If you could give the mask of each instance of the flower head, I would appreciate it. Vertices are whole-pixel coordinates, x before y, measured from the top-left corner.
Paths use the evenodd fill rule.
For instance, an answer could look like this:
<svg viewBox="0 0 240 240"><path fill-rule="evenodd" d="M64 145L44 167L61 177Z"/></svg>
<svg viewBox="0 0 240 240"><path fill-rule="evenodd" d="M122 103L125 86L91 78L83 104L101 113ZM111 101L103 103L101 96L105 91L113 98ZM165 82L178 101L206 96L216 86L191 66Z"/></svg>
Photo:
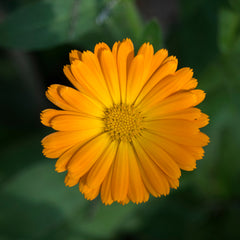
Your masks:
<svg viewBox="0 0 240 240"><path fill-rule="evenodd" d="M126 39L121 42L116 42L111 50L105 43L100 43L95 46L94 52L73 50L70 54L70 65L64 66L64 73L75 88L68 87L57 84L51 85L46 93L47 98L62 110L46 109L41 114L41 120L44 125L51 127L57 131L45 137L42 141L44 147L43 154L49 158L58 158L56 165L56 171L61 172L67 171L64 183L69 186L79 185L79 190L84 194L85 198L92 200L100 194L103 203L110 204L115 201L125 204L131 201L137 203L146 202L149 198L149 193L156 197L168 194L171 188L178 188L181 169L191 171L196 167L196 161L203 157L204 151L202 147L208 144L209 138L198 129L208 124L208 116L195 107L205 98L205 94L202 90L196 89L197 81L193 76L193 71L189 68L184 68L177 70L177 59L172 56L168 57L168 50L162 49L155 53L151 44L147 43L143 44L135 57L133 44L130 39Z"/></svg>

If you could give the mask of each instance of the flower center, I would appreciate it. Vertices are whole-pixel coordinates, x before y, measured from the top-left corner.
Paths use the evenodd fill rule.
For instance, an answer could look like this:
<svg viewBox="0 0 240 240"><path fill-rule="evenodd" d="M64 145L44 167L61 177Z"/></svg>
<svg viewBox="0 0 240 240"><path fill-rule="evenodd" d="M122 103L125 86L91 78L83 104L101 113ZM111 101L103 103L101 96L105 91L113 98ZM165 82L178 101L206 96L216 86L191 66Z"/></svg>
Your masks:
<svg viewBox="0 0 240 240"><path fill-rule="evenodd" d="M122 104L117 104L119 105L114 105L114 106L105 110L105 115L104 119L105 127L105 131L108 132L113 140L123 141L127 141L131 142L133 138L134 138L140 135L143 128L143 118L140 111L137 110L134 106L130 105Z"/></svg>

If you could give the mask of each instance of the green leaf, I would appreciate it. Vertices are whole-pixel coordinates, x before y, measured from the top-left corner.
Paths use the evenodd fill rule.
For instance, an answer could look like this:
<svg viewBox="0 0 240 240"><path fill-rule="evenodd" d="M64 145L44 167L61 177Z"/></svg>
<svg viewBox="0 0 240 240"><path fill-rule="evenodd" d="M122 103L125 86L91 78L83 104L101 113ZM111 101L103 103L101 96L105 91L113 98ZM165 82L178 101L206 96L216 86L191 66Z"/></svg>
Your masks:
<svg viewBox="0 0 240 240"><path fill-rule="evenodd" d="M240 0L230 0L230 3L233 8L234 9L238 11L240 14Z"/></svg>
<svg viewBox="0 0 240 240"><path fill-rule="evenodd" d="M21 131L21 137L17 136L16 129L14 133L8 129L8 133L10 136L10 140L6 137L2 140L1 147L1 158L2 162L0 172L0 183L6 181L14 175L20 170L26 168L26 166L30 165L38 161L42 160L43 156L41 152L41 146L40 141L42 136L39 134L24 135ZM10 145L8 141L12 141ZM14 137L14 142L13 140Z"/></svg>
<svg viewBox="0 0 240 240"><path fill-rule="evenodd" d="M128 37L136 39L142 29L141 21L136 8L134 1L124 0L67 0L41 0L24 6L11 13L0 25L0 46L10 48L15 48L29 50L43 49L66 43L79 43L88 47L94 44L98 41L106 40L108 43Z"/></svg>
<svg viewBox="0 0 240 240"><path fill-rule="evenodd" d="M61 0L41 0L24 6L11 13L0 26L0 33L1 37L0 42L0 46L4 47L17 48L28 50L32 50L45 48L73 41L80 36L90 31L96 25L95 20L98 8L97 0L67 0L69 1Z"/></svg>
<svg viewBox="0 0 240 240"><path fill-rule="evenodd" d="M150 20L145 26L142 32L139 42L139 46L145 42L150 42L154 47L155 51L156 51L163 47L163 43L162 34L161 28L157 21L158 20Z"/></svg>
<svg viewBox="0 0 240 240"><path fill-rule="evenodd" d="M132 224L132 220L134 219L135 210L140 207L133 204L130 204L123 206L117 203L115 203L109 206L106 206L100 203L98 205L96 202L92 204L93 209L89 209L93 212L90 215L89 213L87 218L86 216L84 220L80 225L78 219L75 219L71 228L84 234L90 236L94 238L106 239L112 237L116 231L124 228L131 224L132 228L134 228L138 225L137 221Z"/></svg>
<svg viewBox="0 0 240 240"><path fill-rule="evenodd" d="M43 159L44 162L35 164L31 167L24 170L17 175L8 182L3 185L0 194L3 201L0 206L1 210L0 225L4 233L8 236L14 235L18 238L28 239L29 238L34 239L37 237L42 237L55 230L58 226L63 224L78 212L78 214L83 216L85 207L90 203L86 200L85 200L77 188L68 188L64 186L64 174L59 174L54 171L54 165L49 160Z"/></svg>
<svg viewBox="0 0 240 240"><path fill-rule="evenodd" d="M6 184L4 185L3 190L4 193L11 194L25 199L36 203L40 203L44 202L53 204L54 205L61 210L64 215L70 216L76 205L83 205L89 202L84 200L81 194L76 188L69 188L64 186L64 174L60 174L54 171L54 165L55 161L43 158L43 162L36 164L31 167L26 169Z"/></svg>
<svg viewBox="0 0 240 240"><path fill-rule="evenodd" d="M220 50L224 53L228 53L234 51L236 51L235 52L240 50L240 45L239 47L240 41L240 35L239 31L240 23L240 15L231 10L221 9L219 15L219 44Z"/></svg>
<svg viewBox="0 0 240 240"><path fill-rule="evenodd" d="M107 7L100 12L97 18L98 28L95 30L100 30L102 34L103 39L108 38L113 44L113 42L121 40L125 38L131 38L134 43L142 30L142 22L135 5L133 0L114 0L109 2L112 3L111 8ZM96 38L95 41L96 43Z"/></svg>

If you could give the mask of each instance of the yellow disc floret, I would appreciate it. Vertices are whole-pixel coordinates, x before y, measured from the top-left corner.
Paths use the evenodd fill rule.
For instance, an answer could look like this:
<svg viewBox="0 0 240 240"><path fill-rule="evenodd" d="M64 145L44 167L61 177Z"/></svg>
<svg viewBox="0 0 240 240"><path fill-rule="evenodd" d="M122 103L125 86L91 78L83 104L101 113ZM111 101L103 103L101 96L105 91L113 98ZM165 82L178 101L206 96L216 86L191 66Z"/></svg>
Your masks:
<svg viewBox="0 0 240 240"><path fill-rule="evenodd" d="M108 132L112 139L113 140L123 141L127 141L131 142L133 138L140 135L143 128L143 118L140 111L137 110L134 106L130 105L123 104L119 104L117 105L113 105L113 107L109 108L108 107L105 111L104 123L105 121L105 131Z"/></svg>

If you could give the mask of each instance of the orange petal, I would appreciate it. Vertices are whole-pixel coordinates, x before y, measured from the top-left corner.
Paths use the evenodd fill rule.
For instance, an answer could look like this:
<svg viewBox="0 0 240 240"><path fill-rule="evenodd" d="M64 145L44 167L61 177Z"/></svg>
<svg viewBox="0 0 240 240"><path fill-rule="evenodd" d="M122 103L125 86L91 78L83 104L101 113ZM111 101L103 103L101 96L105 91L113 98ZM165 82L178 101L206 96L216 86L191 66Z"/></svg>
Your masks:
<svg viewBox="0 0 240 240"><path fill-rule="evenodd" d="M183 87L183 89L186 89L187 90L196 88L198 84L197 79L193 78L192 79L185 83Z"/></svg>
<svg viewBox="0 0 240 240"><path fill-rule="evenodd" d="M106 150L100 157L96 162L91 169L88 174L87 181L86 181L88 186L94 188L95 188L100 185L101 185L107 174L108 173L111 166L115 157L118 145L116 142L111 142Z"/></svg>
<svg viewBox="0 0 240 240"><path fill-rule="evenodd" d="M178 165L181 169L185 170L190 171L196 168L196 160L192 154L183 146L179 145L174 142L168 140L158 135L145 132L143 136L151 140L152 140L160 145L162 149L164 149L172 158Z"/></svg>
<svg viewBox="0 0 240 240"><path fill-rule="evenodd" d="M152 63L154 52L153 46L152 45L148 43L144 43L140 48L137 55L143 55L144 61L143 65L144 65L143 75L142 78L143 84L148 80L150 72L152 67Z"/></svg>
<svg viewBox="0 0 240 240"><path fill-rule="evenodd" d="M144 83L143 81L144 63L144 59L143 55L137 55L132 61L129 69L127 78L126 101L127 104L132 104L135 98L136 98L140 91Z"/></svg>
<svg viewBox="0 0 240 240"><path fill-rule="evenodd" d="M81 91L82 93L83 89L80 83L74 76L71 69L71 65L65 65L63 69L63 71L65 75L72 84L75 87L80 91Z"/></svg>
<svg viewBox="0 0 240 240"><path fill-rule="evenodd" d="M130 200L129 199L127 196L123 201L119 201L120 204L124 205L128 204Z"/></svg>
<svg viewBox="0 0 240 240"><path fill-rule="evenodd" d="M158 116L158 119L183 119L192 121L195 120L199 119L201 115L201 110L197 108L186 108L188 109L181 110L177 112L163 114Z"/></svg>
<svg viewBox="0 0 240 240"><path fill-rule="evenodd" d="M54 84L50 86L46 92L46 95L49 100L57 106L65 110L76 111L76 109L75 107L68 104L61 96L59 92L61 85L55 84Z"/></svg>
<svg viewBox="0 0 240 240"><path fill-rule="evenodd" d="M90 139L94 136L99 133L99 132L94 129L92 130L79 131L67 132L57 132L50 134L42 139L42 144L44 148L43 153L46 157L51 158L55 158L59 157L66 151L76 144L80 144Z"/></svg>
<svg viewBox="0 0 240 240"><path fill-rule="evenodd" d="M148 139L143 135L143 137L142 138L138 138L138 140L141 146L146 153L158 166L165 174L171 178L173 178L177 179L180 177L181 173L181 172L178 166L175 162L169 155L169 154L164 151L160 146L161 143L156 143L153 141L151 141Z"/></svg>
<svg viewBox="0 0 240 240"><path fill-rule="evenodd" d="M108 92L106 89L106 85L101 83L103 82L99 79L99 75L96 75L94 71L90 68L92 67L87 65L81 61L75 60L71 65L71 70L73 75L79 84L80 85L80 89L79 90L86 94L88 96L99 101L101 104L106 105L103 103L107 102L107 104L110 100L109 97Z"/></svg>
<svg viewBox="0 0 240 240"><path fill-rule="evenodd" d="M62 109L76 111L87 115L101 117L103 116L103 109L102 105L98 102L89 97L82 93L72 88L57 84L55 84L50 86L46 94L49 100Z"/></svg>
<svg viewBox="0 0 240 240"><path fill-rule="evenodd" d="M120 41L114 43L113 47L112 48L112 52L113 56L117 61L118 48L119 50L120 43L121 45L124 41L124 39L121 43Z"/></svg>
<svg viewBox="0 0 240 240"><path fill-rule="evenodd" d="M69 161L70 161L73 156L83 144L84 142L82 141L72 147L62 154L58 160L57 161L55 165L55 170L58 172L63 172L67 170L67 165ZM77 185L77 181L74 185L70 184L71 185L67 184L65 185L71 186L69 185L74 186L76 183ZM70 180L69 177L66 177L66 181L69 180Z"/></svg>
<svg viewBox="0 0 240 240"><path fill-rule="evenodd" d="M184 92L178 92L168 97L161 101L150 109L145 113L146 117L146 118L151 119L158 118L159 115L164 115L171 114L175 112L180 112L178 111L184 110L195 105L197 99L196 95L192 93L187 91L182 91Z"/></svg>
<svg viewBox="0 0 240 240"><path fill-rule="evenodd" d="M129 189L128 194L129 198L132 202L137 203L146 202L149 198L149 194L146 189L143 183L137 160L133 150L132 147L130 147L128 152L129 158Z"/></svg>
<svg viewBox="0 0 240 240"><path fill-rule="evenodd" d="M168 51L165 49L161 49L157 51L153 56L151 63L151 67L149 71L149 74L147 78L150 78L155 71L161 66L162 62L166 59L168 55Z"/></svg>
<svg viewBox="0 0 240 240"><path fill-rule="evenodd" d="M202 147L190 146L182 145L182 147L183 147L190 153L191 153L192 156L197 160L199 160L203 158L204 154L204 149Z"/></svg>
<svg viewBox="0 0 240 240"><path fill-rule="evenodd" d="M195 125L195 121L190 121L182 119L158 119L160 120L146 121L144 123L144 128L147 130L149 130L155 133L162 134L162 133L165 134L184 135L188 136L191 135L196 134L200 131L196 123Z"/></svg>
<svg viewBox="0 0 240 240"><path fill-rule="evenodd" d="M167 177L158 166L149 157L142 148L140 144L136 141L134 141L135 155L136 153L137 158L139 161L139 168L141 175L143 181L146 187L151 194L156 197L159 196L168 194L170 190L169 181L168 183Z"/></svg>
<svg viewBox="0 0 240 240"><path fill-rule="evenodd" d="M172 141L182 145L187 145L191 146L200 147L206 146L209 142L209 137L205 134L201 132L191 135L176 134L172 133L172 134L162 132L160 133L155 133L157 134Z"/></svg>
<svg viewBox="0 0 240 240"><path fill-rule="evenodd" d="M59 131L83 131L87 130L96 129L95 131L99 133L103 131L104 125L102 120L101 119L93 118L88 117L75 114L65 114L63 113L62 115L58 115L51 119L50 123L52 128Z"/></svg>
<svg viewBox="0 0 240 240"><path fill-rule="evenodd" d="M176 58L170 57L166 59L165 59L164 63L154 72L154 74L150 77L142 88L142 89L137 98L135 103L137 106L144 96L153 88L156 84L167 76L174 73L176 71L178 62Z"/></svg>
<svg viewBox="0 0 240 240"><path fill-rule="evenodd" d="M185 83L190 80L193 74L192 70L188 68L183 68L175 73L175 74L167 76L155 85L145 96L141 101L141 106L146 107L150 107L154 105L170 95L182 89Z"/></svg>
<svg viewBox="0 0 240 240"><path fill-rule="evenodd" d="M68 172L65 177L65 178L64 182L66 186L72 187L79 183L80 178L72 178L69 174Z"/></svg>
<svg viewBox="0 0 240 240"><path fill-rule="evenodd" d="M103 42L96 44L94 49L94 53L98 58L99 60L100 58L101 52L105 50L107 50L111 51L111 50L107 44Z"/></svg>
<svg viewBox="0 0 240 240"><path fill-rule="evenodd" d="M128 190L129 182L129 158L128 154L129 148L129 144L130 143L121 141L119 144L118 150L113 165L112 184L111 183L112 189L112 196L114 201L118 201L118 202L122 201L126 198Z"/></svg>
<svg viewBox="0 0 240 240"><path fill-rule="evenodd" d="M198 89L194 89L194 90L189 91L195 95L197 99L194 105L195 106L199 104L205 99L206 93L202 90Z"/></svg>
<svg viewBox="0 0 240 240"><path fill-rule="evenodd" d="M51 126L50 122L52 118L59 114L59 111L62 112L61 110L50 109L46 109L42 111L40 115L41 123L46 126L51 127ZM74 113L73 111L72 113Z"/></svg>
<svg viewBox="0 0 240 240"><path fill-rule="evenodd" d="M116 54L116 59L118 71L118 75L120 84L121 98L122 102L125 102L126 100L126 94L127 78L127 74L129 70L130 65L134 57L134 48L132 43L130 39L126 39L118 45L118 50Z"/></svg>
<svg viewBox="0 0 240 240"><path fill-rule="evenodd" d="M101 134L88 142L79 149L74 155L68 165L68 170L71 175L71 176L76 177L76 176L81 177L88 172L93 165L106 149L109 144L109 137L105 134Z"/></svg>
<svg viewBox="0 0 240 240"><path fill-rule="evenodd" d="M200 128L204 127L204 126L208 125L209 121L209 116L207 114L201 113L199 118L195 120L195 124Z"/></svg>
<svg viewBox="0 0 240 240"><path fill-rule="evenodd" d="M113 203L112 192L112 177L113 169L113 165L112 165L109 170L109 171L106 176L102 184L101 191L101 198L102 202L106 205L109 205Z"/></svg>
<svg viewBox="0 0 240 240"><path fill-rule="evenodd" d="M105 126L99 122L103 121L99 118L98 118L91 116L72 111L59 110L51 109L45 109L41 114L41 120L42 124L49 127L53 127L56 130L66 131L79 130L85 130L85 125L87 129L96 128L95 123L96 123L98 128L102 128ZM89 124L81 125L81 121L86 122L87 120ZM101 130L99 129L99 133Z"/></svg>
<svg viewBox="0 0 240 240"><path fill-rule="evenodd" d="M79 188L82 193L83 193L85 198L88 200L94 200L99 194L100 190L100 186L95 188L90 188L86 185L83 185L82 187L81 183L81 179L80 181Z"/></svg>
<svg viewBox="0 0 240 240"><path fill-rule="evenodd" d="M69 54L69 59L71 64L74 60L81 60L82 58L82 53L80 51L76 50L72 50Z"/></svg>
<svg viewBox="0 0 240 240"><path fill-rule="evenodd" d="M193 70L187 67L185 67L180 69L174 74L176 83L175 82L176 86L176 87L178 90L182 89L186 89L187 91L186 86L192 79L193 74Z"/></svg>
<svg viewBox="0 0 240 240"><path fill-rule="evenodd" d="M194 146L205 146L209 143L209 139L208 136L198 130L199 126L195 121L191 121L176 119L164 119L160 120L144 122L144 124L145 130L158 135L173 141L180 144Z"/></svg>
<svg viewBox="0 0 240 240"><path fill-rule="evenodd" d="M82 61L89 67L96 77L97 81L98 81L98 85L93 86L96 88L97 88L103 92L102 94L101 92L102 97L104 97L104 102L105 106L110 107L112 104L112 100L111 95L109 92L109 90L106 82L104 78L100 64L98 59L96 55L90 51L84 51L82 55ZM92 80L93 79L89 80L92 81Z"/></svg>
<svg viewBox="0 0 240 240"><path fill-rule="evenodd" d="M105 50L101 52L100 57L100 62L103 74L108 87L112 97L115 104L119 104L121 100L120 88L117 69L116 60L113 56L112 52L107 50Z"/></svg>
<svg viewBox="0 0 240 240"><path fill-rule="evenodd" d="M100 187L101 185L94 187L96 188L89 187L86 183L88 175L89 174L86 174L80 179L79 184L79 191L83 193L85 198L88 200L92 200L96 198L98 195L100 191Z"/></svg>

